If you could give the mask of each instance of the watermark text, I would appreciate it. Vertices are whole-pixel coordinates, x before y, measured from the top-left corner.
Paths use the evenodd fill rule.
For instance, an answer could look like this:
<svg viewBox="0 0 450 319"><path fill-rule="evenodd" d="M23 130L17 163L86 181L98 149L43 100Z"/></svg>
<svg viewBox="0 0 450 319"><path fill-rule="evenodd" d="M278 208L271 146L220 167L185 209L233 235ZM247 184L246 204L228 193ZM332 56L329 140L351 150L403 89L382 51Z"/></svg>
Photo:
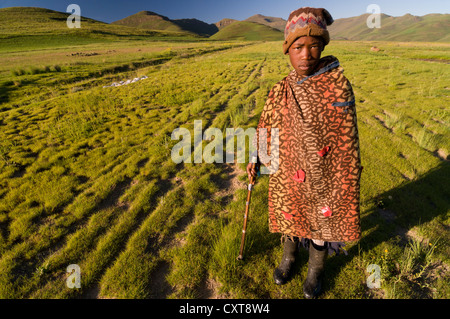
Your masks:
<svg viewBox="0 0 450 319"><path fill-rule="evenodd" d="M375 4L370 4L367 8L367 13L371 13L368 17L366 21L367 27L371 29L377 28L381 28L381 9L379 5Z"/></svg>
<svg viewBox="0 0 450 319"><path fill-rule="evenodd" d="M258 131L254 128L225 128L225 141L223 131L217 128L209 127L203 132L202 120L194 120L193 137L191 131L186 128L177 128L171 132L171 140L181 140L171 148L171 157L173 162L178 163L225 163L245 163L247 154L251 162L256 162L256 157L252 154L256 153L255 143L253 143L256 133L258 133L258 154L261 163L266 165L260 169L262 174L270 174L274 173L278 170L279 160L279 133L278 128L272 128L269 130L265 128L259 128ZM209 141L209 143L203 147L203 141ZM268 147L268 141L270 141L270 147Z"/></svg>
<svg viewBox="0 0 450 319"><path fill-rule="evenodd" d="M66 282L66 286L71 289L76 288L81 288L81 271L79 265L75 264L72 264L67 267L66 271L70 274L67 279Z"/></svg>
<svg viewBox="0 0 450 319"><path fill-rule="evenodd" d="M68 28L81 28L81 9L79 5L75 4L70 4L67 8L66 12L73 13L69 16L68 17L66 22Z"/></svg>

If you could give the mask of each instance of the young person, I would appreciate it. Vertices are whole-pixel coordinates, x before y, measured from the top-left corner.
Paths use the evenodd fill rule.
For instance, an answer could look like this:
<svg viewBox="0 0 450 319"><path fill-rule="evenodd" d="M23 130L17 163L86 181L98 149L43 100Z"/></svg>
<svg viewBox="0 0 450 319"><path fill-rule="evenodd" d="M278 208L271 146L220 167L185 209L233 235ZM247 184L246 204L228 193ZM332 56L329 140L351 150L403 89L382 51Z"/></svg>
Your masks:
<svg viewBox="0 0 450 319"><path fill-rule="evenodd" d="M279 267L275 269L273 276L276 284L283 284L289 279L300 241L309 251L308 272L303 288L305 298L313 298L321 293L321 283L327 251L331 249L337 253L344 242L357 241L361 237L359 204L360 180L361 167L354 95L350 82L346 78L337 58L333 56L321 57L323 50L330 40L327 26L334 22L328 11L322 8L303 7L290 13L286 27L283 48L284 54L288 54L293 70L271 89L262 113L253 142L258 151L257 164L249 163L247 167L248 176L256 176L261 163L269 166L276 156L277 164L275 170L270 171L268 200L269 216L269 231L282 234L285 240L283 256ZM278 131L277 146L271 133L274 128Z"/></svg>

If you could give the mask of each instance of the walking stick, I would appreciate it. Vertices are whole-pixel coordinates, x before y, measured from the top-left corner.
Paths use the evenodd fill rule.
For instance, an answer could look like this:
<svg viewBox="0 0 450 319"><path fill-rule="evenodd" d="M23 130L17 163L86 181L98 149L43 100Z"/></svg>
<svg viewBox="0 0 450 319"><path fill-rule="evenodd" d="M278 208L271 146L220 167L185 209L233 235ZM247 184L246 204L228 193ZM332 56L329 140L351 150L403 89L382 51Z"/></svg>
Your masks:
<svg viewBox="0 0 450 319"><path fill-rule="evenodd" d="M256 177L252 176L250 177L250 181L248 185L248 191L246 204L244 218L244 222L242 232L241 243L240 248L239 255L236 260L242 260L243 258L243 252L246 234L247 223L249 211L250 202L251 198L251 193L253 185L255 182ZM254 168L256 164L252 164L252 169Z"/></svg>

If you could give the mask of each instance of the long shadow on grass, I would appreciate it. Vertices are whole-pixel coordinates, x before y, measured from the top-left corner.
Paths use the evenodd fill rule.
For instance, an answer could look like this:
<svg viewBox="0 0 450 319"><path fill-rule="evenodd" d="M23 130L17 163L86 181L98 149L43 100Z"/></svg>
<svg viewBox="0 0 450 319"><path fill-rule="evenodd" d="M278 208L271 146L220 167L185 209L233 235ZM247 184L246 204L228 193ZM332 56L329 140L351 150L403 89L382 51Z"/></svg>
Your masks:
<svg viewBox="0 0 450 319"><path fill-rule="evenodd" d="M0 104L3 103L5 103L9 101L8 94L8 89L5 83L1 83L3 84L0 84Z"/></svg>
<svg viewBox="0 0 450 319"><path fill-rule="evenodd" d="M370 211L364 213L361 223L363 231L368 230L374 230L360 240L360 246L356 245L348 250L348 256L339 256L335 258L329 258L326 267L326 279L324 285L324 290L332 290L335 283L335 279L345 265L358 255L358 249L365 251L370 251L378 245L395 237L399 236L404 243L407 238L407 232L413 227L424 224L433 220L437 219L439 227L447 232L449 227L441 222L440 218L445 216L450 211L450 162L444 161L435 168L415 180L407 182L400 186L390 190L382 194L377 198L373 199L375 202Z"/></svg>
<svg viewBox="0 0 450 319"><path fill-rule="evenodd" d="M0 105L6 103L10 101L9 96L12 92L18 89L18 85L17 87L12 81L5 81L1 83L0 84ZM27 80L24 79L20 80L20 86L22 86L32 84L36 81L34 80ZM6 111L12 108L10 107L12 106L2 106L4 107L0 107L0 112Z"/></svg>

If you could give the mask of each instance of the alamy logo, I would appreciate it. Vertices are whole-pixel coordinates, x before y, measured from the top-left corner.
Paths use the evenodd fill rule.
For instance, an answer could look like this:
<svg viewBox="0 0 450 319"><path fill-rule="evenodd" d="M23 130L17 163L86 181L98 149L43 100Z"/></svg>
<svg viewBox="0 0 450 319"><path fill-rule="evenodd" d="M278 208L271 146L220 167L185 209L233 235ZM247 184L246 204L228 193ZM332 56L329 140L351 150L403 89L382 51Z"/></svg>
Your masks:
<svg viewBox="0 0 450 319"><path fill-rule="evenodd" d="M371 264L367 266L366 271L370 274L367 279L366 281L367 287L371 289L374 288L380 288L381 286L381 269L379 265L375 264Z"/></svg>
<svg viewBox="0 0 450 319"><path fill-rule="evenodd" d="M367 13L371 13L368 17L366 21L366 23L367 27L371 29L376 28L381 28L381 9L379 5L375 4L370 4L367 8Z"/></svg>
<svg viewBox="0 0 450 319"><path fill-rule="evenodd" d="M79 265L75 264L72 264L67 267L66 271L70 274L67 279L66 282L66 286L71 289L76 288L81 288L81 271Z"/></svg>
<svg viewBox="0 0 450 319"><path fill-rule="evenodd" d="M171 135L171 140L177 140L181 139L178 143L174 145L171 151L171 158L174 163L192 163L192 151L193 153L193 163L224 163L224 144L223 133L220 129L211 127L202 132L202 120L194 120L193 139L191 133L187 128L178 128L173 131ZM225 133L225 163L235 163L235 148L236 150L236 163L245 163L247 140L249 145L248 152L251 163L255 161L254 157L250 156L256 151L252 142L255 137L256 129L252 128L243 129L241 128L226 128ZM278 128L271 128L270 133L270 156L268 150L268 130L264 128L258 129L259 137L258 145L259 149L260 162L267 165L261 168L261 174L273 174L278 170L279 160L279 135ZM203 149L203 141L211 141L206 145ZM235 139L238 141L235 145Z"/></svg>
<svg viewBox="0 0 450 319"><path fill-rule="evenodd" d="M79 5L75 4L70 4L67 8L66 12L68 12L72 13L67 19L67 24L68 28L81 28L81 10Z"/></svg>

